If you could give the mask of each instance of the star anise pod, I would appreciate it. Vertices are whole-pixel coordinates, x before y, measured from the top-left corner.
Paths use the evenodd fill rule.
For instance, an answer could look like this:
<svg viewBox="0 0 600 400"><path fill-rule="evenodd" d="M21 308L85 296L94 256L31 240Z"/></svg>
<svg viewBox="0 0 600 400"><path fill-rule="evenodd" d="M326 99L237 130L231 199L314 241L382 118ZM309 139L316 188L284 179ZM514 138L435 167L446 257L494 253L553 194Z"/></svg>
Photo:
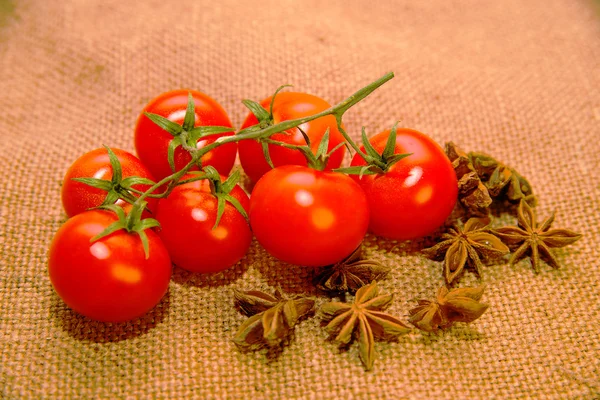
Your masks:
<svg viewBox="0 0 600 400"><path fill-rule="evenodd" d="M554 268L559 268L560 266L550 249L562 247L572 244L583 236L568 229L550 229L555 217L555 212L541 223L537 222L535 210L525 201L521 200L517 210L518 226L511 226L494 229L493 232L512 248L514 251L509 261L509 265L513 265L522 258L529 255L534 271L539 272L540 257Z"/></svg>
<svg viewBox="0 0 600 400"><path fill-rule="evenodd" d="M247 350L255 350L265 347L272 348L278 346L289 337L298 321L314 311L315 302L314 298L296 296L292 298L285 298L279 289L274 296L258 291L243 291L234 290L234 303L241 313L250 317L239 328L233 340L240 349Z"/></svg>
<svg viewBox="0 0 600 400"><path fill-rule="evenodd" d="M487 188L482 182L473 165L469 156L466 152L459 148L452 142L448 142L445 146L445 150L447 155L450 160L458 178L458 186L459 192L458 197L460 202L470 215L485 216L489 214L489 207L492 203L492 199Z"/></svg>
<svg viewBox="0 0 600 400"><path fill-rule="evenodd" d="M398 319L388 314L383 312L391 303L393 299L393 295L380 295L376 281L357 290L353 304L338 302L330 302L323 305L320 310L322 319L328 323L324 329L341 345L348 345L352 340L353 336L357 338L359 345L359 354L362 362L367 370L371 370L374 364L375 352L374 342L376 338L389 341L397 339L401 335L409 332L410 328Z"/></svg>
<svg viewBox="0 0 600 400"><path fill-rule="evenodd" d="M490 218L470 218L464 225L464 227L457 223L445 233L441 237L442 241L432 247L421 250L428 257L434 259L444 259L444 273L446 281L449 284L461 273L466 265L474 267L478 275L482 277L482 272L483 264L480 258L480 255L486 259L490 259L496 257L500 257L508 253L509 249L500 239L489 232Z"/></svg>
<svg viewBox="0 0 600 400"><path fill-rule="evenodd" d="M436 331L440 328L448 328L455 322L463 322L468 323L477 319L488 309L489 305L480 302L485 286L460 288L449 290L444 286L439 289L435 300L418 300L418 306L409 311L409 322L422 331L432 332Z"/></svg>
<svg viewBox="0 0 600 400"><path fill-rule="evenodd" d="M354 293L361 287L375 280L379 280L389 273L391 268L375 260L365 259L362 258L362 248L360 245L352 254L345 259L335 264L326 267L314 277L314 282L317 288L326 292L341 293L347 292Z"/></svg>

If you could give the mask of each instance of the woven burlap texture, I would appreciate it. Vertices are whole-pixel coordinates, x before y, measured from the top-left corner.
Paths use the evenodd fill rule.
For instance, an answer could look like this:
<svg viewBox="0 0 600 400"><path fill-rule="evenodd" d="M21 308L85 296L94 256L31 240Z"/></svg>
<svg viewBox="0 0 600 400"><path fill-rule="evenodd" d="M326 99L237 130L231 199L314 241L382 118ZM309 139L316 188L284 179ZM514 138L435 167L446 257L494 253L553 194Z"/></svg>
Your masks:
<svg viewBox="0 0 600 400"><path fill-rule="evenodd" d="M598 250L600 218L600 15L599 3L586 0L422 1L274 1L252 2L72 0L58 1L0 0L0 251L0 398L205 398L266 399L411 398L503 399L507 398L584 399L600 397L600 254ZM395 343L378 342L374 371L364 372L355 346L339 352L315 317L300 323L289 346L275 359L262 353L240 353L230 339L244 319L232 306L233 288L272 290L279 285L285 292L317 294L310 283L312 270L278 263L254 242L246 258L228 271L214 275L193 274L175 267L168 296L147 316L126 324L102 324L70 312L53 291L47 274L47 250L53 235L66 218L60 202L60 184L67 167L80 155L103 144L133 151L133 126L144 104L159 93L176 88L198 89L220 101L238 127L246 114L241 98L262 99L283 84L294 84L294 90L313 93L335 103L390 70L397 76L349 112L343 122L355 138L363 125L371 135L401 120L401 125L425 132L441 144L451 139L465 149L485 151L508 163L529 179L539 197L538 213L543 219L556 209L556 226L586 233L580 241L556 252L563 268L555 270L544 264L536 275L526 259L510 268L506 262L485 268L482 282L488 285L483 299L492 307L471 325L459 324L439 334L410 333ZM399 243L368 235L364 251L394 268L392 274L380 283L381 291L396 294L390 313L405 319L416 298L431 297L442 282L441 265L419 256L420 242ZM481 282L470 270L459 283L469 285Z"/></svg>

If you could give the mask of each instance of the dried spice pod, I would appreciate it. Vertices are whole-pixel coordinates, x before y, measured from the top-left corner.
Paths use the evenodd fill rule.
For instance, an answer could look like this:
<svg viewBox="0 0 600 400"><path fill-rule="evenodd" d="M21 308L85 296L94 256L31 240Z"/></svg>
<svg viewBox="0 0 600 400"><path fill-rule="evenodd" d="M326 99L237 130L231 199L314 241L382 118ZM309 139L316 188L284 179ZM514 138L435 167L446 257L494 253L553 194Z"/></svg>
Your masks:
<svg viewBox="0 0 600 400"><path fill-rule="evenodd" d="M392 303L393 295L380 295L376 281L368 285L364 286L357 291L353 303L331 302L324 304L320 310L321 318L328 323L324 329L341 345L348 345L355 336L359 344L359 355L366 370L371 370L374 364L375 354L374 341L378 339L389 341L397 339L401 335L409 332L410 328L397 318L383 312Z"/></svg>
<svg viewBox="0 0 600 400"><path fill-rule="evenodd" d="M444 259L444 274L447 284L452 283L455 279L464 269L466 265L472 266L480 277L482 273L483 264L480 258L489 259L498 258L508 253L509 249L500 239L489 232L489 226L491 219L487 217L485 218L470 218L463 226L457 222L445 233L441 237L442 241L432 247L421 250L426 256L435 260Z"/></svg>
<svg viewBox="0 0 600 400"><path fill-rule="evenodd" d="M360 288L376 280L380 280L390 272L391 268L375 260L367 259L362 259L362 246L359 246L350 256L338 263L323 268L314 278L314 283L317 288L323 291L333 293L343 293L347 292L354 293Z"/></svg>
<svg viewBox="0 0 600 400"><path fill-rule="evenodd" d="M272 348L281 345L292 333L296 324L303 318L314 312L315 302L314 298L297 296L292 298L285 298L279 289L274 296L258 291L235 291L234 303L241 313L250 317L239 328L233 339L234 343L242 350L256 350L266 347Z"/></svg>
<svg viewBox="0 0 600 400"><path fill-rule="evenodd" d="M492 203L492 199L487 188L483 183L474 167L468 154L457 146L452 141L445 144L445 151L452 164L457 176L459 192L459 201L467 211L469 215L484 216L489 213L489 208Z"/></svg>
<svg viewBox="0 0 600 400"><path fill-rule="evenodd" d="M539 272L540 258L545 261L554 268L561 267L552 253L551 248L558 248L570 245L582 237L582 235L567 229L550 229L555 217L554 213L541 223L538 223L535 211L525 200L521 200L517 212L518 226L511 226L494 229L492 232L500 238L514 250L509 261L511 266L523 257L530 256L532 265L535 272Z"/></svg>
<svg viewBox="0 0 600 400"><path fill-rule="evenodd" d="M409 322L419 329L428 332L434 332L441 328L448 328L455 322L462 322L469 323L477 319L488 309L489 305L481 302L480 301L486 286L459 288L450 290L444 286L438 290L435 300L418 300L418 306L409 311Z"/></svg>

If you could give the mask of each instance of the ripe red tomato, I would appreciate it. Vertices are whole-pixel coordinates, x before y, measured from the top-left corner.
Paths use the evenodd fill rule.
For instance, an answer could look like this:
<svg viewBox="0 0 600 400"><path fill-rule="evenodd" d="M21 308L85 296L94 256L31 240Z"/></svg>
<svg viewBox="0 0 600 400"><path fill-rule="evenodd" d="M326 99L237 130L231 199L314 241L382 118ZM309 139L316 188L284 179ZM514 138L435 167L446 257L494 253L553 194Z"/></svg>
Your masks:
<svg viewBox="0 0 600 400"><path fill-rule="evenodd" d="M98 148L83 155L74 162L68 170L63 180L61 193L62 203L67 215L71 217L89 209L101 205L107 195L107 191L89 186L89 185L72 180L72 178L93 178L107 180L111 180L113 173L107 150L103 148ZM137 157L130 153L123 150L111 148L117 157L121 165L123 178L135 176L154 180L153 176ZM156 199L147 198L147 208L153 212L157 203ZM133 185L135 189L142 191L149 189L150 185ZM117 203L123 206L127 203L120 199Z"/></svg>
<svg viewBox="0 0 600 400"><path fill-rule="evenodd" d="M276 95L273 107L273 122L276 123L312 115L330 108L330 104L321 98L306 93L283 92ZM240 161L245 173L249 176L252 182L256 182L263 175L271 169L265 159L261 145L256 140L245 140L238 142ZM310 139L312 152L316 153L317 147L328 127L330 132L329 151L345 140L338 129L335 117L330 115L299 125ZM288 149L275 145L269 145L269 153L274 166L289 165L299 165L306 166L307 162L305 158L299 151ZM305 145L306 141L298 128L294 128L282 133L278 133L272 136L271 139L294 145ZM341 165L345 152L345 148L341 147L333 153L327 164L326 170L337 168ZM250 112L242 125L242 129L258 124L258 119ZM265 109L270 110L271 97L262 100L261 104Z"/></svg>
<svg viewBox="0 0 600 400"><path fill-rule="evenodd" d="M49 255L49 271L50 279L57 293L68 306L77 312L92 319L107 322L123 322L142 316L156 305L167 292L171 274L172 266L166 249L155 232L146 229L149 245L149 256L146 260L141 240L137 233L129 233L124 230L117 231L92 243L91 239L117 220L116 215L112 212L100 210L93 210L81 213L68 220L57 232L51 244Z"/></svg>
<svg viewBox="0 0 600 400"><path fill-rule="evenodd" d="M219 272L232 266L245 256L251 243L252 234L247 221L231 203L226 203L224 211L217 227L213 229L217 215L217 197L211 193L210 183L207 179L178 185L167 197L160 200L156 216L161 225L159 234L168 250L174 264L189 271L205 273ZM237 184L229 194L240 202L243 208L247 211L249 207L249 198ZM184 176L185 180L191 176Z"/></svg>
<svg viewBox="0 0 600 400"><path fill-rule="evenodd" d="M168 162L168 147L173 136L150 120L143 112L147 112L159 115L179 124L183 123L188 101L188 93L192 94L195 106L195 126L223 126L232 127L232 123L224 109L212 98L201 92L188 90L175 90L161 94L146 105L138 118L135 130L135 147L139 157L157 179L161 179L173 173ZM228 175L232 168L235 161L237 150L237 143L228 143L214 149L203 156L201 161L204 166L210 165L217 169L222 175ZM183 147L178 147L175 151L174 158L176 170L182 169L191 159L190 155ZM233 131L220 134L212 135L198 142L198 147L212 143L220 136L233 135Z"/></svg>
<svg viewBox="0 0 600 400"><path fill-rule="evenodd" d="M384 174L353 176L366 193L371 213L369 228L372 233L383 237L401 240L413 239L430 234L440 227L451 213L457 200L458 190L457 178L451 163L440 146L426 135L415 130L398 128L394 154L413 153L396 163ZM372 137L369 141L381 155L391 130L387 130ZM367 164L357 153L352 159L351 166L358 166Z"/></svg>
<svg viewBox="0 0 600 400"><path fill-rule="evenodd" d="M282 261L293 264L308 266L323 266L338 262L353 252L360 244L367 230L369 218L368 204L365 195L358 184L347 176L339 173L319 171L302 166L288 165L273 169L264 175L256 184L251 195L250 206L250 220L253 231L259 243L272 255Z"/></svg>

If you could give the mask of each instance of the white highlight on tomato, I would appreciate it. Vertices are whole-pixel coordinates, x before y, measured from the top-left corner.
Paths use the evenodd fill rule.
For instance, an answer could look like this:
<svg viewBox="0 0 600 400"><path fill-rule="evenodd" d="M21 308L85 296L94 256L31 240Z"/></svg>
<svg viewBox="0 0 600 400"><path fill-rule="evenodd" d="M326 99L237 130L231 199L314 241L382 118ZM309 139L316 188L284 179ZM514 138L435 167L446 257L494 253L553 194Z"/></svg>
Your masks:
<svg viewBox="0 0 600 400"><path fill-rule="evenodd" d="M182 110L177 110L168 115L167 119L171 120L172 121L183 121L185 117L186 112L186 108ZM197 123L199 117L195 112L194 116Z"/></svg>
<svg viewBox="0 0 600 400"><path fill-rule="evenodd" d="M313 195L309 192L305 190L301 189L296 192L294 196L296 203L300 205L300 206L307 207L313 204L314 203L314 199Z"/></svg>
<svg viewBox="0 0 600 400"><path fill-rule="evenodd" d="M198 141L197 144L197 148L200 149L206 145L208 141L205 139Z"/></svg>
<svg viewBox="0 0 600 400"><path fill-rule="evenodd" d="M111 252L109 248L104 243L100 242L96 242L91 245L89 249L91 254L98 259L103 260L108 258L111 254Z"/></svg>
<svg viewBox="0 0 600 400"><path fill-rule="evenodd" d="M301 186L309 186L315 183L316 177L312 173L306 172L296 172L287 176L286 180L289 183Z"/></svg>
<svg viewBox="0 0 600 400"><path fill-rule="evenodd" d="M97 179L101 179L105 177L106 176L111 174L111 169L107 167L103 167L94 173L93 178Z"/></svg>
<svg viewBox="0 0 600 400"><path fill-rule="evenodd" d="M411 187L417 184L418 182L421 178L423 174L423 169L419 166L414 166L409 172L408 176L405 180L403 184L404 187Z"/></svg>
<svg viewBox="0 0 600 400"><path fill-rule="evenodd" d="M191 214L192 218L196 221L203 222L207 220L208 219L208 215L206 211L202 209L197 208L193 208L195 209L192 209Z"/></svg>

